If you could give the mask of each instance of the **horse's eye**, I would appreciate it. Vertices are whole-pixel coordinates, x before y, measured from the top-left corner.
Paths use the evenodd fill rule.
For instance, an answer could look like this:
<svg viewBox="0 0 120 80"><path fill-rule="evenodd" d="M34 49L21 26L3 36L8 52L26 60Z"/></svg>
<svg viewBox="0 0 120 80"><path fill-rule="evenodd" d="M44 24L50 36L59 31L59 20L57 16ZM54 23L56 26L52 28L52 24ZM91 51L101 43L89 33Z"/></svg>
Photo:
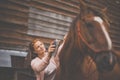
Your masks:
<svg viewBox="0 0 120 80"><path fill-rule="evenodd" d="M92 22L86 22L86 26L89 27L95 27L100 26L100 23L95 21L90 21Z"/></svg>
<svg viewBox="0 0 120 80"><path fill-rule="evenodd" d="M94 32L95 28L95 25L90 22L87 22L86 26L86 30L90 35L88 36L95 37L94 34L95 30Z"/></svg>
<svg viewBox="0 0 120 80"><path fill-rule="evenodd" d="M89 27L94 27L94 25L92 24L93 23L87 22L86 26Z"/></svg>

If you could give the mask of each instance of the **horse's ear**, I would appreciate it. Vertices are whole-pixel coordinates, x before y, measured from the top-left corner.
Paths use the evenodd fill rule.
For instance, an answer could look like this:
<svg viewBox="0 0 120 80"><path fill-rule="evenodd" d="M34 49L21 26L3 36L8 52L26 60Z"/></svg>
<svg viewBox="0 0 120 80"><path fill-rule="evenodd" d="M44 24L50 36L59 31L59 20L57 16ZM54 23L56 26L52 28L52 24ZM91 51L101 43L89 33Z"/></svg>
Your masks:
<svg viewBox="0 0 120 80"><path fill-rule="evenodd" d="M80 5L81 6L85 6L86 5L84 1L82 0L78 0Z"/></svg>
<svg viewBox="0 0 120 80"><path fill-rule="evenodd" d="M107 25L105 26L110 26L110 23L112 23L111 19L107 16L107 8L106 7L102 9L101 9L103 16L104 17L102 17L105 22Z"/></svg>
<svg viewBox="0 0 120 80"><path fill-rule="evenodd" d="M79 4L80 12L80 16L83 17L87 12L87 4L83 1L85 0L78 0Z"/></svg>
<svg viewBox="0 0 120 80"><path fill-rule="evenodd" d="M107 12L107 7L106 7L102 9L102 12L105 13Z"/></svg>

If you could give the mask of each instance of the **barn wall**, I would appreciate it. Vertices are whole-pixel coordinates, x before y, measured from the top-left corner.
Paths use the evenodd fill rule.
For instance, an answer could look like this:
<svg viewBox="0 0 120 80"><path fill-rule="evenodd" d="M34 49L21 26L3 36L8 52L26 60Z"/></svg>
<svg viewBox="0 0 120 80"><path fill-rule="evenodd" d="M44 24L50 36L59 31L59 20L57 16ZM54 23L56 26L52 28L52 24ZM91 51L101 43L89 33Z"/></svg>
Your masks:
<svg viewBox="0 0 120 80"><path fill-rule="evenodd" d="M0 48L3 49L8 49L24 51L27 47L26 44L28 44L28 40L31 39L27 37L26 32L27 32L28 20L29 9L28 4L29 3L25 2L27 4L18 3L15 1L10 1L2 0L4 1L0 1Z"/></svg>
<svg viewBox="0 0 120 80"><path fill-rule="evenodd" d="M42 41L46 42L44 43L48 43L52 40L57 38L58 39L62 39L66 32L67 32L70 25L70 24L75 16L78 12L78 8L74 3L70 2L63 1L45 0L5 0L0 2L0 39L0 48L3 49L10 49L15 50L26 51L29 43L34 38L42 38Z"/></svg>
<svg viewBox="0 0 120 80"><path fill-rule="evenodd" d="M27 54L26 50L27 50L29 42L32 38L33 37L28 36L26 33L28 28L29 6L28 1L23 0L25 1L5 0L0 0L0 66L3 67L11 67L11 55L25 56L25 54Z"/></svg>
<svg viewBox="0 0 120 80"><path fill-rule="evenodd" d="M61 40L63 37L67 32L71 22L79 12L79 10L78 3L77 3L73 1L49 0L0 0L0 51L1 59L0 64L2 63L3 65L1 66L11 66L10 59L11 55L25 56L27 54L28 48L29 43L35 38L38 38L45 43L46 47L48 47L49 43L56 38ZM3 64L2 60L7 64Z"/></svg>

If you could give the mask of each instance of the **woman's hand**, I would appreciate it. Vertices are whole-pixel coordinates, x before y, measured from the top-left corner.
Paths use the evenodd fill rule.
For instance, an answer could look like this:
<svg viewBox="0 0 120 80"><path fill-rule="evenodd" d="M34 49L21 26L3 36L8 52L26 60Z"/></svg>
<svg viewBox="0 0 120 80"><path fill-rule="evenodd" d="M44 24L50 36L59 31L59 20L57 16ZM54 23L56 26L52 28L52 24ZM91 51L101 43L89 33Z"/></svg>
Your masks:
<svg viewBox="0 0 120 80"><path fill-rule="evenodd" d="M51 54L55 51L55 49L56 45L52 43L54 43L55 42L51 42L49 48L48 49L48 53Z"/></svg>

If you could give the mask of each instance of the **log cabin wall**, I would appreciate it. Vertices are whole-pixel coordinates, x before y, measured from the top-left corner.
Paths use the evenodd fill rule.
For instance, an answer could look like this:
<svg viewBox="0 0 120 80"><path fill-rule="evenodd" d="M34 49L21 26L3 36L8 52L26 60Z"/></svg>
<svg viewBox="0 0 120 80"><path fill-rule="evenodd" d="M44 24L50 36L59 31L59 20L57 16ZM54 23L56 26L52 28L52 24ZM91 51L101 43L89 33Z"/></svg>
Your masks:
<svg viewBox="0 0 120 80"><path fill-rule="evenodd" d="M66 1L56 0L0 0L0 50L1 60L4 61L5 61L3 65L3 61L0 65L3 66L11 67L10 59L10 56L13 55L22 56L26 56L28 50L28 46L31 41L35 38L38 38L45 43L46 47L48 46L51 41L55 39L60 39L61 41L63 37L67 32L69 28L70 24L75 17L79 12L79 7L77 6L78 4L77 2L65 0ZM9 54L9 58L8 56Z"/></svg>
<svg viewBox="0 0 120 80"><path fill-rule="evenodd" d="M28 45L30 40L32 40L32 37L27 35L26 32L27 34L28 24L29 6L28 1L24 0L25 1L11 0L0 0L0 66L3 67L11 67L11 55L26 56L24 55L28 53L26 51L28 47Z"/></svg>
<svg viewBox="0 0 120 80"><path fill-rule="evenodd" d="M27 47L26 45L28 44L28 40L32 39L30 38L26 35L26 34L28 26L28 21L29 7L26 1L24 5L21 1L21 3L16 2L18 1L15 1L11 0L13 1L7 0L3 0L1 1L0 2L0 47L1 49L10 50L14 50L25 51Z"/></svg>

